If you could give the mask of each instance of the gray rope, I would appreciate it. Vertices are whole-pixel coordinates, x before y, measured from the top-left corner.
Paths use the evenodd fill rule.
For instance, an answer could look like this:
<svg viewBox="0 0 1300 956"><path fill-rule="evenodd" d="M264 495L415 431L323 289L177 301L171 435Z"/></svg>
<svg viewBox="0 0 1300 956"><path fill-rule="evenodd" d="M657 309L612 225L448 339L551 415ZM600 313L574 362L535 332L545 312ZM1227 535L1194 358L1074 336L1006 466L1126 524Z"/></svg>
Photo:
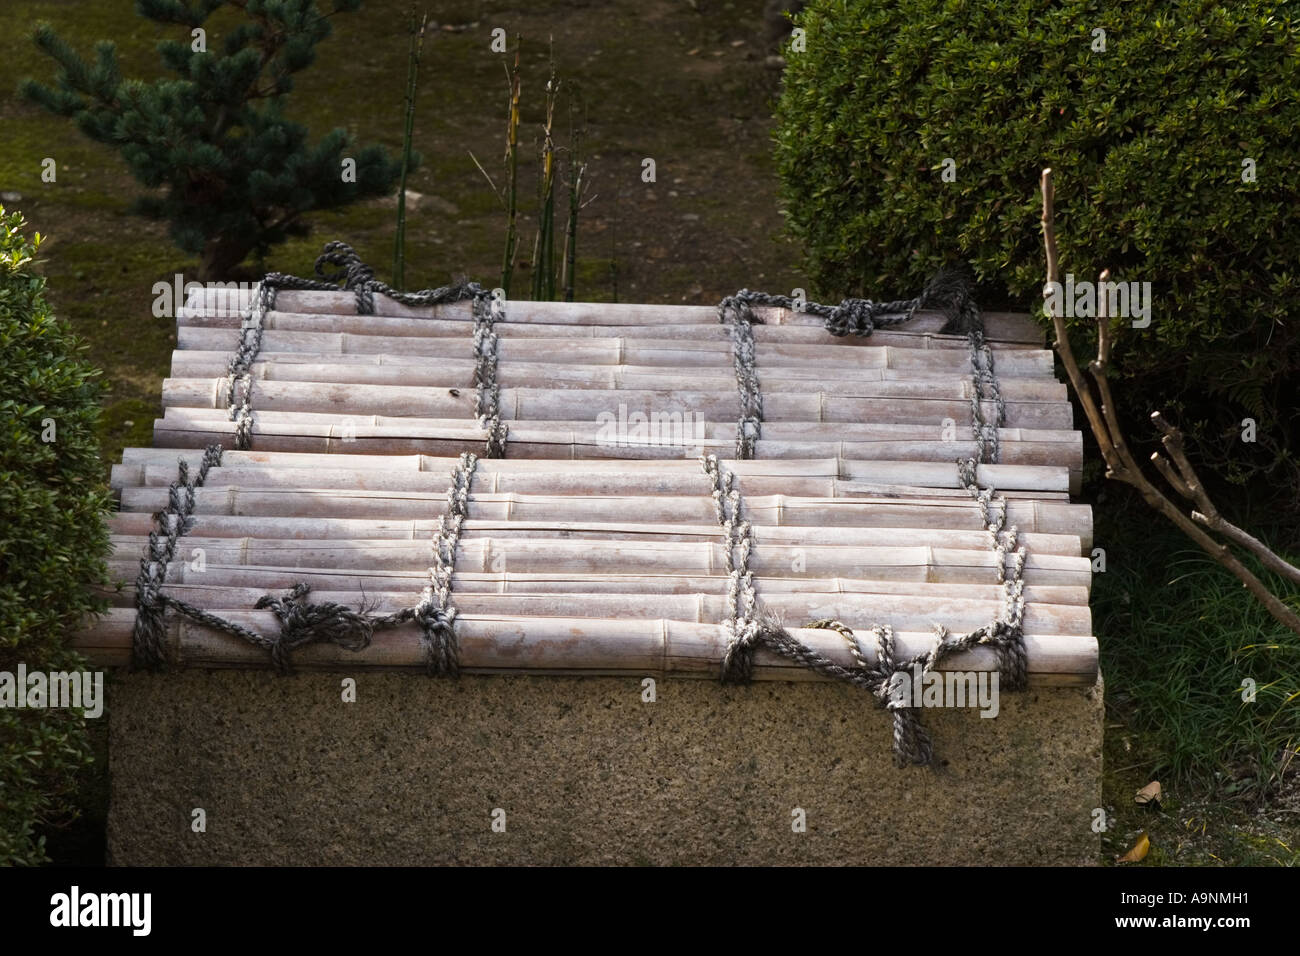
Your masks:
<svg viewBox="0 0 1300 956"><path fill-rule="evenodd" d="M918 296L909 300L877 301L848 297L836 306L796 300L789 296L765 293L744 289L723 299L718 307L719 322L729 328L732 341L733 361L738 387L740 415L737 422L736 459L746 460L754 458L763 420L763 403L756 363L756 348L752 326L763 322L753 311L754 306L774 306L823 317L826 330L832 335L866 337L878 328L888 328L910 321L919 309L938 308L945 312L947 318L941 331L945 333L971 332L980 319L972 293L975 278L966 266L958 265L940 268ZM992 374L992 357L988 355L988 374Z"/></svg>
<svg viewBox="0 0 1300 956"><path fill-rule="evenodd" d="M308 603L309 585L300 582L279 598L267 593L256 602L255 609L271 609L280 623L280 632L272 638L163 593L167 566L175 553L179 537L191 530L196 488L201 487L210 468L221 464L221 445L207 448L197 475L190 480L188 463L182 458L178 464L178 480L170 485L168 506L154 517L160 529L151 532L136 583L137 614L133 632L133 666L159 670L166 658L165 609L170 608L198 624L231 634L268 651L277 670L283 674L292 673L291 653L310 643L331 643L355 652L370 646L374 631L415 620L419 625L429 673L455 677L459 672L459 653L454 627L456 609L449 603L455 559L462 524L467 514L470 487L477 459L473 454L463 454L452 474L447 513L441 516L434 539L430 581L418 604L386 615L374 615L363 605L355 610L333 602Z"/></svg>
<svg viewBox="0 0 1300 956"><path fill-rule="evenodd" d="M178 539L190 530L195 502L195 490L203 485L210 468L220 464L222 453L221 445L211 445L206 448L196 476L190 479L188 462L181 458L178 463L178 479L169 485L167 506L154 516L159 529L150 532L145 553L142 557L136 581L136 615L132 638L132 663L135 668L159 669L166 659L166 634L163 617L167 600L162 593L167 567L175 554Z"/></svg>
<svg viewBox="0 0 1300 956"><path fill-rule="evenodd" d="M973 277L965 267L941 269L916 299L881 303L847 299L835 308L808 302L803 310L824 318L830 334L867 336L876 328L902 324L923 307L940 306L948 315L941 332L968 335L972 373L972 429L979 457L958 461L959 480L976 502L995 558L997 581L1003 588L1003 607L995 620L966 634L954 637L942 624L934 625L935 641L928 651L901 662L896 659L894 632L888 625L871 625L876 647L876 663L869 664L853 631L839 621L819 620L805 626L837 630L847 643L856 665L846 669L795 640L770 612L759 607L748 563L753 546L751 525L743 517L743 506L734 476L709 455L700 459L711 484L717 520L724 533L725 566L728 574L726 622L729 638L720 673L725 684L752 680L755 650L760 646L830 678L845 681L869 692L893 714L893 751L898 764L931 764L934 744L920 720L919 709L907 706L894 692L898 679L918 665L928 674L947 655L978 646L990 647L998 657L1001 687L1017 691L1027 684L1028 661L1023 638L1025 549L1019 544L1016 526L1007 526L1007 502L991 487L981 488L977 480L977 464L1000 461L999 429L1005 424L1005 405L998 388L992 352L986 343L982 315L972 293ZM796 306L792 298L742 290L719 306L720 321L731 325L734 361L741 398L741 416L737 432L737 458L751 458L762 425L762 402L754 360L753 305ZM993 417L985 416L985 403L993 405Z"/></svg>
<svg viewBox="0 0 1300 956"><path fill-rule="evenodd" d="M274 309L278 290L337 291L341 288L355 292L357 314L373 315L375 293L410 306L427 307L473 299L474 326L475 378L477 389L476 420L487 433L486 458L504 458L508 429L499 417L499 390L496 380L498 342L492 323L503 317L493 310L490 293L475 282L461 282L437 288L408 292L398 291L374 278L373 271L346 242L329 241L313 266L317 278L303 278L273 271L262 279L243 315L239 345L228 364L225 400L230 421L235 423L235 448L245 451L251 447L254 420L252 410L253 379L250 370L261 349L266 315Z"/></svg>
<svg viewBox="0 0 1300 956"><path fill-rule="evenodd" d="M459 676L459 651L454 625L458 610L450 603L455 560L463 523L468 516L469 495L478 459L473 454L463 453L452 473L452 482L448 489L446 512L439 517L437 529L432 540L432 563L429 570L430 580L416 606L398 612L394 617L399 620L415 619L421 627L421 642L425 651L427 670L432 674L444 676Z"/></svg>
<svg viewBox="0 0 1300 956"><path fill-rule="evenodd" d="M473 303L476 400L475 415L478 423L488 434L485 458L504 458L508 429L500 417L499 401L500 397L497 376L499 340L493 329L496 319L495 302L486 297L476 296Z"/></svg>
<svg viewBox="0 0 1300 956"><path fill-rule="evenodd" d="M136 583L137 616L133 632L133 662L137 667L160 668L166 659L165 609L169 607L197 623L234 635L269 651L279 671L290 672L292 650L310 643L329 642L356 652L369 646L374 630L415 620L420 626L428 671L451 676L459 673L459 655L454 628L456 610L450 603L451 582L461 525L467 513L469 489L477 458L464 453L452 475L447 514L441 516L434 540L430 582L418 604L387 615L373 615L364 607L354 610L332 602L307 603L310 586L300 583L281 597L265 594L254 607L271 610L282 624L278 636L266 636L163 593L167 565L175 552L177 539L191 528L196 488L201 487L210 467L221 464L221 445L208 447L196 478L191 482L187 462L179 461L179 479L170 486L168 507L154 516L159 528L152 532ZM412 306L430 306L473 299L476 400L476 420L488 434L486 457L503 458L508 431L499 414L499 388L496 380L498 340L492 326L501 316L493 307L490 293L471 281L415 292L400 292L374 279L373 272L347 243L335 241L327 244L313 267L318 278L302 278L272 271L260 283L243 315L239 345L229 362L226 402L238 449L250 448L253 428L251 368L261 350L265 316L274 309L277 290L355 291L357 314L373 314L375 293Z"/></svg>

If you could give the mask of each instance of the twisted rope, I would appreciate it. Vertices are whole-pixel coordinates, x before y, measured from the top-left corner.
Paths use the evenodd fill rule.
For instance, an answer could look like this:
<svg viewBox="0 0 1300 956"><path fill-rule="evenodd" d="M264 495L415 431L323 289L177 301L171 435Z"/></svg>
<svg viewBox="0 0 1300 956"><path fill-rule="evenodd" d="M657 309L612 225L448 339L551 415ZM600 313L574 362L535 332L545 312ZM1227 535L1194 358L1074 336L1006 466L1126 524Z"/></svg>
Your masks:
<svg viewBox="0 0 1300 956"><path fill-rule="evenodd" d="M158 670L166 661L165 609L170 608L196 623L233 635L269 652L273 664L281 674L292 673L291 653L310 643L332 643L354 652L369 647L375 630L392 627L414 619L419 625L429 673L442 676L456 676L459 672L459 652L454 627L456 610L450 601L455 558L463 522L467 515L470 487L478 458L464 453L452 474L446 513L440 516L432 544L433 559L429 581L418 604L384 615L374 615L363 605L356 610L334 602L308 603L309 585L300 582L280 597L264 594L253 607L272 611L280 623L279 634L267 636L164 593L167 566L175 554L178 539L191 529L196 489L201 487L211 467L220 465L222 448L216 444L206 449L198 473L191 480L187 461L178 461L178 479L169 487L168 506L154 517L159 529L151 532L136 583L136 619L133 631L133 666Z"/></svg>
<svg viewBox="0 0 1300 956"><path fill-rule="evenodd" d="M268 273L257 287L242 317L239 343L228 364L225 400L230 421L235 423L235 448L245 451L251 447L254 420L252 410L253 379L250 371L261 349L266 315L274 309L278 290L337 291L341 288L355 293L357 315L373 315L375 293L410 306L427 307L473 299L476 400L476 421L487 434L486 458L504 458L508 429L499 417L499 389L496 381L498 340L492 325L505 315L497 310L490 293L475 282L461 282L436 288L409 292L398 291L375 279L373 271L346 242L328 242L313 266L317 278L304 278L277 272Z"/></svg>
<svg viewBox="0 0 1300 956"><path fill-rule="evenodd" d="M964 265L941 267L926 285L921 294L912 299L887 301L847 298L835 306L797 300L789 296L759 292L745 289L723 299L718 306L719 322L729 328L732 342L733 362L738 387L740 415L737 422L736 459L747 460L754 457L763 419L763 403L756 363L756 347L752 326L763 322L753 311L754 306L774 306L823 317L825 329L832 335L866 337L879 328L888 328L910 321L919 309L938 308L948 315L941 332L950 333L973 330L980 320L972 294L974 277ZM992 359L989 353L987 370L992 374Z"/></svg>
<svg viewBox="0 0 1300 956"><path fill-rule="evenodd" d="M968 335L972 373L972 430L979 457L957 461L959 479L977 504L995 559L997 582L1003 586L1003 605L996 619L966 634L954 636L942 624L934 624L935 639L929 650L902 661L897 659L894 632L889 625L875 624L868 628L875 642L875 664L869 662L854 631L839 621L824 618L805 627L834 629L844 638L856 665L845 669L796 640L768 610L760 608L748 564L753 545L751 525L743 516L743 505L733 474L720 466L713 455L700 459L710 482L718 524L723 530L726 567L728 644L722 659L721 678L724 683L746 682L752 678L755 652L760 646L830 678L847 682L872 694L893 716L893 752L899 765L932 763L933 741L921 722L919 708L909 706L898 690L905 675L919 666L924 677L950 654L983 645L998 655L1000 686L1014 691L1026 686L1028 665L1023 637L1025 549L1019 544L1016 526L1007 526L1007 502L991 487L981 488L977 480L977 464L1000 461L999 429L1005 424L1005 405L998 388L992 352L986 343L982 315L972 293L973 275L961 266L940 270L916 299L877 303L850 298L833 307L807 302L802 309L823 318L830 334L866 336L876 329L904 323L923 307L940 307L948 316L940 332ZM743 290L720 304L720 321L731 325L734 361L741 398L741 415L737 431L737 458L752 458L762 419L762 404L754 358L754 304L796 308L793 298ZM985 415L985 404L992 405L993 417Z"/></svg>
<svg viewBox="0 0 1300 956"><path fill-rule="evenodd" d="M432 563L429 569L430 580L416 606L402 610L391 616L395 621L416 620L421 629L421 642L425 652L428 673L440 676L459 676L459 650L454 627L458 610L450 603L455 560L463 523L468 516L469 494L478 459L473 454L463 453L452 473L452 482L447 491L447 511L439 517L437 529L432 539Z"/></svg>
<svg viewBox="0 0 1300 956"><path fill-rule="evenodd" d="M159 528L150 532L145 553L142 557L136 581L136 615L132 638L132 663L135 668L159 669L166 659L166 634L164 622L164 609L169 600L162 593L168 565L174 556L179 538L190 530L195 502L195 490L202 486L211 467L220 465L222 454L221 445L211 445L206 448L196 476L190 479L188 462L181 458L178 463L178 479L169 485L167 506L153 517Z"/></svg>

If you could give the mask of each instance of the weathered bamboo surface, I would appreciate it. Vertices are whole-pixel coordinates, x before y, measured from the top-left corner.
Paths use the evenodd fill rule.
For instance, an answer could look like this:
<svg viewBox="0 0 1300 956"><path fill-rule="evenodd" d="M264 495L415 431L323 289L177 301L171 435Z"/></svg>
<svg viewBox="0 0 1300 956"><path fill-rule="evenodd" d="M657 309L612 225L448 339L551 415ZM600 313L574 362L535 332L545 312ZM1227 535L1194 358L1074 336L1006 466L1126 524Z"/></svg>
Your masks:
<svg viewBox="0 0 1300 956"><path fill-rule="evenodd" d="M509 302L495 328L500 417L509 427L506 458L478 460L454 557L452 593L462 668L470 672L716 675L728 641L728 553L700 455L713 454L734 474L754 543L748 560L759 598L803 644L848 668L855 661L840 634L799 624L829 617L860 631L862 652L873 659L872 625L893 626L901 658L930 648L936 623L958 633L984 626L1006 608L994 540L955 463L979 455L972 427L972 361L966 337L941 333L944 317L931 311L862 339L832 337L814 315L756 307L764 323L753 327L764 420L753 460L734 460L740 404L730 336L713 307ZM79 634L77 645L105 665L127 662L136 612L134 582L151 533L179 528L169 511L180 460L197 470L205 446L220 442L224 456L193 495L193 512L161 576L164 594L270 636L280 627L272 614L251 609L261 596L309 583L312 600L388 612L412 606L429 581L433 541L461 453L481 454L488 434L477 423L472 311L466 302L420 310L376 295L376 315L357 315L352 292L283 292L264 319L260 348L233 394L249 401L252 448L237 450L228 365L238 343L246 293L202 291L178 312L178 340L151 449L127 449L111 474L120 509L112 518L110 611ZM1004 405L997 463L977 466L977 481L998 490L1024 555L1024 630L1031 684L1092 684L1098 663L1089 609L1091 510L1069 500L1082 475L1082 441L1039 325L1025 315L986 312L985 327ZM424 654L414 623L379 630L363 652L312 644L294 654L300 667L422 667ZM172 657L189 666L267 667L266 653L170 611L165 621ZM754 674L761 679L818 679L805 669L762 650ZM983 647L944 659L944 670L997 670L995 654Z"/></svg>
<svg viewBox="0 0 1300 956"><path fill-rule="evenodd" d="M709 327L717 324L717 309L711 306L673 306L620 303L569 303L517 301L508 305L509 322L519 326L548 325L600 327L682 325ZM351 318L355 312L355 297L349 292L282 291L278 294L276 314L318 314ZM1010 342L1045 343L1045 330L1022 313L985 312L984 319L987 338L999 344ZM206 289L194 291L182 312L182 323L194 314L240 315L250 302L246 290ZM375 316L471 321L471 308L467 301L432 307L414 307L380 296L375 298ZM754 310L767 326L791 325L821 329L821 320L808 314L759 305ZM893 332L926 335L937 334L947 318L940 312L920 310L904 328L895 328ZM827 336L832 343L847 341Z"/></svg>
<svg viewBox="0 0 1300 956"><path fill-rule="evenodd" d="M728 639L724 626L662 619L605 619L586 617L538 618L467 614L456 621L462 669L468 673L665 674L714 678ZM1097 671L1097 644L1090 635L1026 636L1030 686L1091 686ZM299 667L347 668L362 667L413 668L424 666L417 626L409 624L385 631L361 653L326 644L309 645L299 651L294 660ZM169 620L168 637L179 664L196 667L266 667L265 653L213 629L181 619ZM80 649L106 665L127 663L135 611L111 608L94 629L81 635ZM847 668L855 663L847 644L836 632L821 629L793 628L791 634L814 651ZM824 678L761 648L756 655L754 676L759 679L793 681ZM977 647L943 659L939 671L996 671L998 666L992 649ZM274 633L278 623L270 612L214 608L213 614L262 633ZM927 651L934 638L930 632L896 631L896 652L904 658ZM874 663L874 648L864 641L863 654Z"/></svg>

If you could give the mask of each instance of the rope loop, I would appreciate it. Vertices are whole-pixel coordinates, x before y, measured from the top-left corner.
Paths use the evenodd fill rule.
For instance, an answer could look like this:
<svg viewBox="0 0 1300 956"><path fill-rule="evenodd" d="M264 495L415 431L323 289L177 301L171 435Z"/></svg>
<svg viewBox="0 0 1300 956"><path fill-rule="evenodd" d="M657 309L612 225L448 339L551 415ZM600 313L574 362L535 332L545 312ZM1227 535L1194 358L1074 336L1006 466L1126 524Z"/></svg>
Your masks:
<svg viewBox="0 0 1300 956"><path fill-rule="evenodd" d="M254 604L256 609L269 609L280 622L280 634L270 643L271 661L282 674L292 673L291 653L295 650L311 643L332 643L351 651L360 651L370 645L375 624L364 610L355 610L333 602L310 603L305 599L312 589L309 584L299 583L279 598L266 594Z"/></svg>

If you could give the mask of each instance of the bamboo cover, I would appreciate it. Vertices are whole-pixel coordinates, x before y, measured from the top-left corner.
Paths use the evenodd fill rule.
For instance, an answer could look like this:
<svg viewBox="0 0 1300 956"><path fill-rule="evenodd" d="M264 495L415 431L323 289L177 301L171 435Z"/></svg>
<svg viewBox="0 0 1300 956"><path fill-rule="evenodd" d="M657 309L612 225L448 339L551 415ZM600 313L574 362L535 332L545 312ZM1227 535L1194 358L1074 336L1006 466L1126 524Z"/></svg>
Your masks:
<svg viewBox="0 0 1300 956"><path fill-rule="evenodd" d="M960 633L996 617L1004 599L981 510L960 481L955 461L973 456L971 366L965 336L941 334L942 316L922 311L909 322L858 339L831 336L814 316L762 307L753 334L765 413L752 460L735 459L740 404L730 335L713 307L509 302L496 326L499 417L507 429L504 458L478 458L452 556L450 587L461 666L464 671L716 675L727 646L728 554L701 456L715 456L735 478L754 544L748 565L758 599L810 648L845 667L855 666L854 650L836 630L802 625L832 618L855 632L888 623L904 656L925 651L936 623ZM386 614L410 606L430 583L431 548L461 454L483 455L489 437L477 420L471 303L411 307L376 294L374 315L358 315L351 291L280 291L263 319L260 348L249 367L250 447L241 451L229 408L229 368L250 296L197 292L178 316L178 341L151 449L127 449L111 476L121 511L113 516L111 611L79 636L80 647L105 664L129 660L135 615L135 579L182 459L196 471L208 445L223 445L221 460L194 492L192 515L163 574L163 593L257 632L275 633L275 614L254 608L260 596L308 583L312 599ZM977 467L979 484L998 489L1024 549L1024 640L1031 683L1092 684L1098 665L1089 611L1091 512L1070 500L1082 464L1082 441L1041 331L1028 316L993 313L984 318L1005 407L998 462ZM266 667L264 648L168 611L165 630L172 664ZM360 651L322 642L294 651L297 667L422 666L420 632L410 622L382 630ZM779 655L759 651L753 677L800 681L818 676ZM943 659L944 669L995 670L995 654L979 647Z"/></svg>

